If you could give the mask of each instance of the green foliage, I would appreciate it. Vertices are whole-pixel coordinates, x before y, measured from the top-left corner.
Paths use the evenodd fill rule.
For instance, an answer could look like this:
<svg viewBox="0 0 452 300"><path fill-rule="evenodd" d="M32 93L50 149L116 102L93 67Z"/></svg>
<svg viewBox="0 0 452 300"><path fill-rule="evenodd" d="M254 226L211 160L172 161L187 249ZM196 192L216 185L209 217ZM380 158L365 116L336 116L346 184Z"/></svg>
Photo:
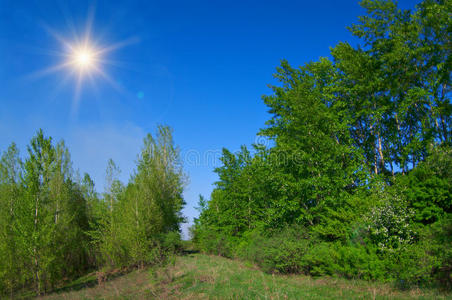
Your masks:
<svg viewBox="0 0 452 300"><path fill-rule="evenodd" d="M424 251L424 259L427 256L432 263L428 266L432 266L431 271L432 277L439 282L440 286L450 290L452 287L452 215L449 214L430 227L426 228L421 237L422 244Z"/></svg>
<svg viewBox="0 0 452 300"><path fill-rule="evenodd" d="M181 238L180 233L176 231L172 231L167 233L163 236L162 246L164 249L170 253L180 253L183 249L183 244Z"/></svg>
<svg viewBox="0 0 452 300"><path fill-rule="evenodd" d="M127 186L123 186L117 178L119 170L111 159L107 168L107 192L104 197L105 201L97 227L92 230L90 234L98 250L100 265L110 268L120 267L133 265L142 266L153 263L165 255L165 251L174 251L178 245L170 245L176 242L175 236L171 236L171 232L179 231L179 224L183 221L180 212L184 204L182 194L184 178L179 159L179 150L174 145L171 131L168 127L160 126L155 140L150 134L144 139L144 145L138 160L137 169Z"/></svg>
<svg viewBox="0 0 452 300"><path fill-rule="evenodd" d="M386 269L391 272L389 278L393 280L398 287L403 288L408 288L414 286L431 286L435 279L433 270L438 264L438 259L429 253L429 245L430 241L423 241L414 245L410 245L391 255L385 258Z"/></svg>
<svg viewBox="0 0 452 300"><path fill-rule="evenodd" d="M417 221L426 224L430 224L440 219L446 213L452 213L452 174L450 170L452 170L452 151L450 147L443 147L433 150L433 153L423 162L422 162L406 176L399 178L399 185L403 187L406 196L416 213L415 217Z"/></svg>
<svg viewBox="0 0 452 300"><path fill-rule="evenodd" d="M313 245L306 254L303 258L302 263L301 262L304 272L313 276L323 276L327 275L331 276L335 274L336 264L337 259L338 261L338 254L333 244L324 242Z"/></svg>
<svg viewBox="0 0 452 300"><path fill-rule="evenodd" d="M3 154L0 166L1 174L0 188L2 191L0 199L0 214L2 215L0 225L0 245L3 260L0 266L0 292L13 295L15 289L21 286L33 286L37 295L51 288L63 278L79 275L89 267L87 246L88 240L84 232L88 227L87 207L79 185L75 182L71 167L70 155L63 142L53 145L51 138L46 138L42 131L38 131L28 147L28 156L23 163L19 157L18 150L14 144Z"/></svg>
<svg viewBox="0 0 452 300"><path fill-rule="evenodd" d="M288 226L281 231L275 232L269 236L261 233L257 230L247 233L238 248L237 253L238 256L256 263L264 272L293 273L301 273L301 260L307 251L311 242L304 229L299 226Z"/></svg>
<svg viewBox="0 0 452 300"><path fill-rule="evenodd" d="M28 155L23 162L16 147L13 143L2 156L0 162L0 296L8 294L11 298L21 289L33 289L36 294L45 293L69 279L79 276L96 267L107 269L138 266L164 262L170 254L180 250L179 223L183 221L180 212L184 204L182 194L184 179L177 149L174 145L170 129L166 127L159 127L156 141L149 135L145 140L145 145L138 161L137 171L125 187L118 179L119 169L111 159L108 163L106 181L106 193L101 197L96 193L93 180L86 173L81 181L73 172L69 152L62 140L55 145L50 137L45 137L41 129L32 139L28 148Z"/></svg>
<svg viewBox="0 0 452 300"><path fill-rule="evenodd" d="M20 188L20 178L22 170L21 161L19 157L19 152L14 142L2 156L0 162L0 262L0 291L7 291L10 295L15 287L24 282L24 278L20 274L21 263L23 255L23 249L17 247L17 238L15 237L17 230L15 223L15 210L19 198L22 192Z"/></svg>
<svg viewBox="0 0 452 300"><path fill-rule="evenodd" d="M411 225L411 221L414 215L414 211L409 209L406 202L399 195L386 192L377 187L375 190L375 197L370 198L377 204L364 219L370 239L374 245L377 245L379 251L383 252L388 251L394 251L400 249L414 241L415 235Z"/></svg>
<svg viewBox="0 0 452 300"><path fill-rule="evenodd" d="M223 233L219 232L215 232L212 230L205 230L197 232L196 236L196 240L198 248L202 251L206 253L210 253L226 257L233 257L234 245L235 239Z"/></svg>
<svg viewBox="0 0 452 300"><path fill-rule="evenodd" d="M349 29L361 42L356 48L343 41L330 50L332 59L322 58L295 69L284 59L274 75L280 84L271 86L272 94L262 97L272 116L258 134L270 139L271 148L253 144L253 153L244 146L234 154L224 148L220 167L215 169L219 179L208 201L200 201L200 214L192 229L193 242L203 251L229 256L234 255L253 261L267 272L303 272L317 276L327 275L397 282L400 286L425 285L436 281L446 287L450 286L450 252L435 241L447 233L446 216L451 213L452 163L451 157L452 107L450 99L450 75L452 70L450 45L451 35L450 1L421 1L413 11L399 9L394 1L367 0L360 2L368 13Z"/></svg>
<svg viewBox="0 0 452 300"><path fill-rule="evenodd" d="M384 261L378 257L375 250L371 247L364 247L361 245L340 245L337 250L337 259L335 273L346 278L355 279L373 280L390 281L390 275L386 271Z"/></svg>

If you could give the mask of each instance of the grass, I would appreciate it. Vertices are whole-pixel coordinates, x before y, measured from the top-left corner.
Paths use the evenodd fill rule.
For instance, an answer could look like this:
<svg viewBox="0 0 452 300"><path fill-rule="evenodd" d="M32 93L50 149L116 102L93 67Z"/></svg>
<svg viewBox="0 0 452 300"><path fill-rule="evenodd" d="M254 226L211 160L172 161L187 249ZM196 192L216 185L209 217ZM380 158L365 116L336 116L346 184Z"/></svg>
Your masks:
<svg viewBox="0 0 452 300"><path fill-rule="evenodd" d="M136 270L124 275L117 276L110 280L99 285L95 273L89 274L49 295L39 297L39 299L121 299L150 299L155 298L151 293L152 288L151 283L149 269L144 269L140 270Z"/></svg>
<svg viewBox="0 0 452 300"><path fill-rule="evenodd" d="M40 299L450 299L449 295L442 295L435 291L422 291L418 289L407 291L397 290L388 285L366 282L324 277L316 279L308 276L292 275L278 275L266 274L255 267L247 263L215 256L211 256L200 254L191 254L176 257L174 261L164 268L151 268L135 271L125 275L117 277L100 285L92 284L94 278L92 274L80 279L72 284L72 291L70 286ZM85 284L86 288L80 288Z"/></svg>

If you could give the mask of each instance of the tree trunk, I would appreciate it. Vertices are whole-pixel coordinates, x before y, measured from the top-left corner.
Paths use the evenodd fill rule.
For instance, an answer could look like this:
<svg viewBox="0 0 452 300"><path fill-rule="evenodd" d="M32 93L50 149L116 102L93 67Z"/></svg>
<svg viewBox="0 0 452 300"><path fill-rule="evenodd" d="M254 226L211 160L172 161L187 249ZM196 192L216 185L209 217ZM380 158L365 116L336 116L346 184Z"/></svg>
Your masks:
<svg viewBox="0 0 452 300"><path fill-rule="evenodd" d="M375 175L378 175L378 164L377 149L375 148L378 148L374 146L374 171Z"/></svg>
<svg viewBox="0 0 452 300"><path fill-rule="evenodd" d="M33 261L35 269L35 278L36 288L36 292L39 296L41 288L40 284L39 267L39 263L37 253L37 244L35 240L34 242L33 249L34 261ZM38 211L39 201L39 197L36 197L35 206L35 212L34 227L34 231L36 234L38 227Z"/></svg>
<svg viewBox="0 0 452 300"><path fill-rule="evenodd" d="M382 146L381 137L379 133L378 136L378 150L380 157L381 160L380 161L381 168L384 169L385 165L385 162L382 150Z"/></svg>

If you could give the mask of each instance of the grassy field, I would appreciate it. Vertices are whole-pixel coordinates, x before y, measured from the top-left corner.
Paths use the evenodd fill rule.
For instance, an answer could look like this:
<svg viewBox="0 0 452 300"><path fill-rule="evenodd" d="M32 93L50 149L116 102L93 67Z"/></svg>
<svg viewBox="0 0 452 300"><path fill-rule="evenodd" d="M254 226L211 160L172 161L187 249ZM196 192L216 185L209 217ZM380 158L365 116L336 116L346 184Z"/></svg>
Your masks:
<svg viewBox="0 0 452 300"><path fill-rule="evenodd" d="M333 278L324 278L314 279L310 277L297 275L290 276L266 274L249 264L220 257L200 254L190 254L178 257L167 267L139 270L112 279L98 286L95 274L86 276L57 292L40 299L450 299L450 296L436 294L431 291L412 290L408 291L398 291L387 285Z"/></svg>

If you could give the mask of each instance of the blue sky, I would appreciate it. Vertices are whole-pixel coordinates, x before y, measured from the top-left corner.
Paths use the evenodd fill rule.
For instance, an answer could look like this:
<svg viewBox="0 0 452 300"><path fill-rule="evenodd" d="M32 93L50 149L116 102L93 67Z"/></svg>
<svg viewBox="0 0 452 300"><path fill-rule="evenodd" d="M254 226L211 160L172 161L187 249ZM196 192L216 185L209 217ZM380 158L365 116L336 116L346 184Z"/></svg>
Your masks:
<svg viewBox="0 0 452 300"><path fill-rule="evenodd" d="M235 151L243 144L249 145L254 142L258 131L270 117L260 97L271 92L267 85L275 82L272 76L281 59L286 59L295 67L329 54L329 48L341 41L357 42L345 28L365 12L356 1L98 1L35 1L1 0L0 8L0 150L4 151L12 141L16 142L24 155L28 142L39 127L56 140L64 139L70 150L75 168L88 173L94 178L99 192L103 191L105 169L108 158L112 158L122 169L121 180L126 183L132 171L144 137L147 132L154 132L157 124L167 124L173 128L175 140L181 149L189 180L184 196L187 203L184 213L190 221L198 213L194 210L200 193L208 197L217 178L213 171L222 147ZM126 41L130 43L106 54L105 59L115 64L106 64L102 68L112 81L95 76L92 82L84 80L80 94L75 96L76 78L69 76L69 70L43 74L43 70L61 63L62 44L49 32L49 28L71 42L75 37L83 34L89 11L93 11L92 39L97 45L107 46ZM413 1L406 0L398 2L402 8L412 8Z"/></svg>

